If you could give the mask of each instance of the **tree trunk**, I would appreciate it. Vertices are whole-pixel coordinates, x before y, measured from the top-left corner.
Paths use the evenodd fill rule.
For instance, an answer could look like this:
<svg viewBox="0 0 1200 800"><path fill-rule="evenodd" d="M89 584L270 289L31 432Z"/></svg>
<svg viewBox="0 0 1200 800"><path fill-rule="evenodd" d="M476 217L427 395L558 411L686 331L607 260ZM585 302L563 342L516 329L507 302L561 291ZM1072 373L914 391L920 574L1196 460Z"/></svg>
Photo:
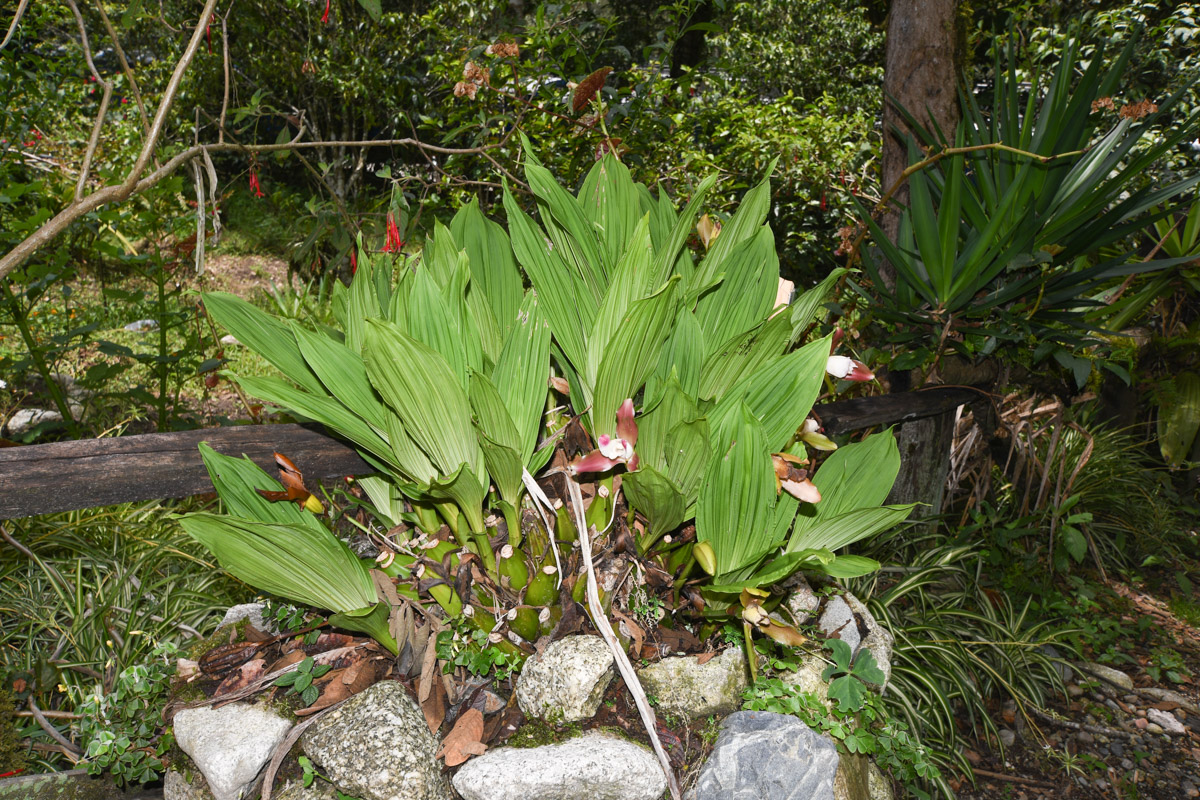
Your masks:
<svg viewBox="0 0 1200 800"><path fill-rule="evenodd" d="M959 37L957 18L958 0L893 0L888 20L884 85L883 138L881 168L883 193L891 188L910 163L904 137L910 130L897 108L897 104L931 130L936 125L951 141L960 116L957 92ZM890 213L883 218L883 230L893 242L898 228L898 214ZM893 206L906 204L908 194L906 185L893 198ZM883 279L890 284L894 283L894 271L890 264L884 264L882 272Z"/></svg>

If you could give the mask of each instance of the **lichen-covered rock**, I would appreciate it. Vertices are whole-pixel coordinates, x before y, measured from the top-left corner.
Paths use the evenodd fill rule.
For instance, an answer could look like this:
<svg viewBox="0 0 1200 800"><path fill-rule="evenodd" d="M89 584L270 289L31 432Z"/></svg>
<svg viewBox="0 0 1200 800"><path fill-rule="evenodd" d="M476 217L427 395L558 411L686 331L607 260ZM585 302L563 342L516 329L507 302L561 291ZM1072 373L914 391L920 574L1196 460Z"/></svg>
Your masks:
<svg viewBox="0 0 1200 800"><path fill-rule="evenodd" d="M1120 671L1102 664L1091 662L1079 664L1080 669L1088 676L1093 676L1100 679L1100 691L1109 694L1114 694L1117 687L1126 691L1132 691L1133 683L1130 676Z"/></svg>
<svg viewBox="0 0 1200 800"><path fill-rule="evenodd" d="M527 660L518 678L516 689L517 700L522 712L528 717L558 724L588 719L595 715L605 692L614 675L614 658L608 645L600 637L584 635L566 637L547 646L544 652Z"/></svg>
<svg viewBox="0 0 1200 800"><path fill-rule="evenodd" d="M778 676L784 684L795 687L801 691L815 695L827 709L832 709L832 702L828 697L829 683L823 679L822 675L828 664L820 655L798 651L796 655L800 658L799 666L794 670L782 673Z"/></svg>
<svg viewBox="0 0 1200 800"><path fill-rule="evenodd" d="M834 596L827 599L821 614L818 624L823 633L833 638L838 638L850 646L852 652L856 652L861 641L861 636L853 610L846 600L840 596Z"/></svg>
<svg viewBox="0 0 1200 800"><path fill-rule="evenodd" d="M855 657L862 650L870 651L885 677L882 686L867 682L868 686L881 692L890 679L892 653L894 644L894 636L890 631L879 624L864 604L851 594L847 592L843 598L854 614L860 624L867 632L860 642Z"/></svg>
<svg viewBox="0 0 1200 800"><path fill-rule="evenodd" d="M206 707L185 709L175 715L173 725L175 740L181 750L187 754L203 775L215 800L238 800L249 795L262 769L294 724L272 709L241 703L234 703L215 709Z"/></svg>
<svg viewBox="0 0 1200 800"><path fill-rule="evenodd" d="M894 794L891 781L873 761L869 764L868 779L868 794L869 800L894 800Z"/></svg>
<svg viewBox="0 0 1200 800"><path fill-rule="evenodd" d="M729 713L741 708L742 694L749 685L749 676L744 654L737 648L730 648L703 664L699 664L697 656L682 656L665 658L638 671L638 676L646 693L654 698L659 709L668 713L693 719Z"/></svg>
<svg viewBox="0 0 1200 800"><path fill-rule="evenodd" d="M299 739L303 751L342 792L366 800L448 800L450 793L435 758L437 745L416 702L399 682L384 680L358 694L320 719Z"/></svg>
<svg viewBox="0 0 1200 800"><path fill-rule="evenodd" d="M803 578L799 578L799 582L791 591L784 602L785 607L791 615L795 625L801 625L806 623L812 615L816 613L820 606L821 600Z"/></svg>
<svg viewBox="0 0 1200 800"><path fill-rule="evenodd" d="M725 719L713 751L700 773L695 786L687 795L688 800L745 800L763 798L774 800L833 800L833 783L839 761L836 747L831 740L816 733L795 717L771 712L736 712Z"/></svg>
<svg viewBox="0 0 1200 800"><path fill-rule="evenodd" d="M177 765L173 763L166 771L163 778L163 794L164 800L214 800L202 773L190 763L181 764Z"/></svg>
<svg viewBox="0 0 1200 800"><path fill-rule="evenodd" d="M303 786L303 782L297 779L291 779L280 788L272 791L272 800L339 800L339 793L335 786L327 781L315 778L308 787Z"/></svg>
<svg viewBox="0 0 1200 800"><path fill-rule="evenodd" d="M236 605L229 608L226 612L222 620L218 625L216 630L235 625L245 620L256 629L266 632L277 633L277 629L273 622L267 622L262 615L266 604L257 602Z"/></svg>
<svg viewBox="0 0 1200 800"><path fill-rule="evenodd" d="M666 778L656 757L648 751L629 741L595 731L563 743L525 749L507 747L495 749L467 762L453 777L454 788L467 800L657 800L666 789Z"/></svg>

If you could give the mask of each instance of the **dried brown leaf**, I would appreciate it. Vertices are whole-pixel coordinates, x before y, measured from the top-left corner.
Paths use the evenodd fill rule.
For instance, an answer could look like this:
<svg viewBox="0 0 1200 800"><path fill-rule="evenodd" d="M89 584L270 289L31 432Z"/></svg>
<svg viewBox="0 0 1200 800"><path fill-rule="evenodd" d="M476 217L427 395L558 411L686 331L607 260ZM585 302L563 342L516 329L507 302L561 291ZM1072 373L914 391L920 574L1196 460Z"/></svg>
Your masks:
<svg viewBox="0 0 1200 800"><path fill-rule="evenodd" d="M227 676L216 689L215 696L221 696L242 690L261 678L265 673L265 661L260 658L247 662Z"/></svg>
<svg viewBox="0 0 1200 800"><path fill-rule="evenodd" d="M456 766L465 762L471 755L481 755L488 749L482 741L484 727L482 714L478 709L470 708L458 719L451 731L445 738L439 751L435 754L435 758L444 757L446 767Z"/></svg>
<svg viewBox="0 0 1200 800"><path fill-rule="evenodd" d="M598 91L603 87L607 77L612 71L613 67L603 67L590 74L579 83L574 92L572 105L573 111L578 112L586 108Z"/></svg>
<svg viewBox="0 0 1200 800"><path fill-rule="evenodd" d="M447 701L444 687L440 679L434 678L428 683L429 689L424 700L420 703L422 711L431 732L436 734L445 718L447 710ZM419 693L425 690L426 683L418 677L417 682Z"/></svg>

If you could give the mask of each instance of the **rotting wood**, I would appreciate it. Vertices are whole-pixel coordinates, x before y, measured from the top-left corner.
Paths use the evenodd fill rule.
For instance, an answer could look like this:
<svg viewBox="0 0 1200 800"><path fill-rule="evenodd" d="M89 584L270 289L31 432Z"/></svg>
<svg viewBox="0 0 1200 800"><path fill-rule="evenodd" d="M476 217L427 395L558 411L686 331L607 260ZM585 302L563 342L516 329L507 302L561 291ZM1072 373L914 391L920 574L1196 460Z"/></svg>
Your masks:
<svg viewBox="0 0 1200 800"><path fill-rule="evenodd" d="M307 480L315 484L351 475L364 475L375 472L351 446L323 432L319 426L282 424L237 426L167 433L62 442L0 449L0 520L128 502L187 497L214 491L197 449L199 442L205 442L224 455L246 455L270 473L275 474L274 451L282 452L297 465ZM814 408L814 414L831 435L934 416L981 397L978 391L954 386L833 402Z"/></svg>
<svg viewBox="0 0 1200 800"><path fill-rule="evenodd" d="M181 498L214 491L197 448L204 441L219 453L235 456L246 455L273 475L275 471L273 451L285 453L314 484L348 475L365 475L374 471L352 447L316 428L292 424L227 427L178 432L62 442L0 449L0 520L143 500Z"/></svg>

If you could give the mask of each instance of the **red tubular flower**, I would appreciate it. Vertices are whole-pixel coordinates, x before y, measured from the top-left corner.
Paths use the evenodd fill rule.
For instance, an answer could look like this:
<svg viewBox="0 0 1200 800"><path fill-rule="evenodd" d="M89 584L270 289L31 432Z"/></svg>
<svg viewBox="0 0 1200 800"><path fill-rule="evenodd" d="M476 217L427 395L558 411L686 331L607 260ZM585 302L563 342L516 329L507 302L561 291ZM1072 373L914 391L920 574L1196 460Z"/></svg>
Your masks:
<svg viewBox="0 0 1200 800"><path fill-rule="evenodd" d="M326 0L325 9L321 19L322 24L328 24L330 19L330 0Z"/></svg>
<svg viewBox="0 0 1200 800"><path fill-rule="evenodd" d="M262 191L257 172L257 166L252 164L249 174L249 187L252 194L256 197L261 198L265 196L264 192Z"/></svg>
<svg viewBox="0 0 1200 800"><path fill-rule="evenodd" d="M350 253L350 261L351 263L352 275L356 274L357 268L357 264L356 249L352 247Z"/></svg>
<svg viewBox="0 0 1200 800"><path fill-rule="evenodd" d="M385 242L382 252L387 253L400 253L404 246L404 242L401 238L397 223L393 212L387 212L387 224Z"/></svg>

